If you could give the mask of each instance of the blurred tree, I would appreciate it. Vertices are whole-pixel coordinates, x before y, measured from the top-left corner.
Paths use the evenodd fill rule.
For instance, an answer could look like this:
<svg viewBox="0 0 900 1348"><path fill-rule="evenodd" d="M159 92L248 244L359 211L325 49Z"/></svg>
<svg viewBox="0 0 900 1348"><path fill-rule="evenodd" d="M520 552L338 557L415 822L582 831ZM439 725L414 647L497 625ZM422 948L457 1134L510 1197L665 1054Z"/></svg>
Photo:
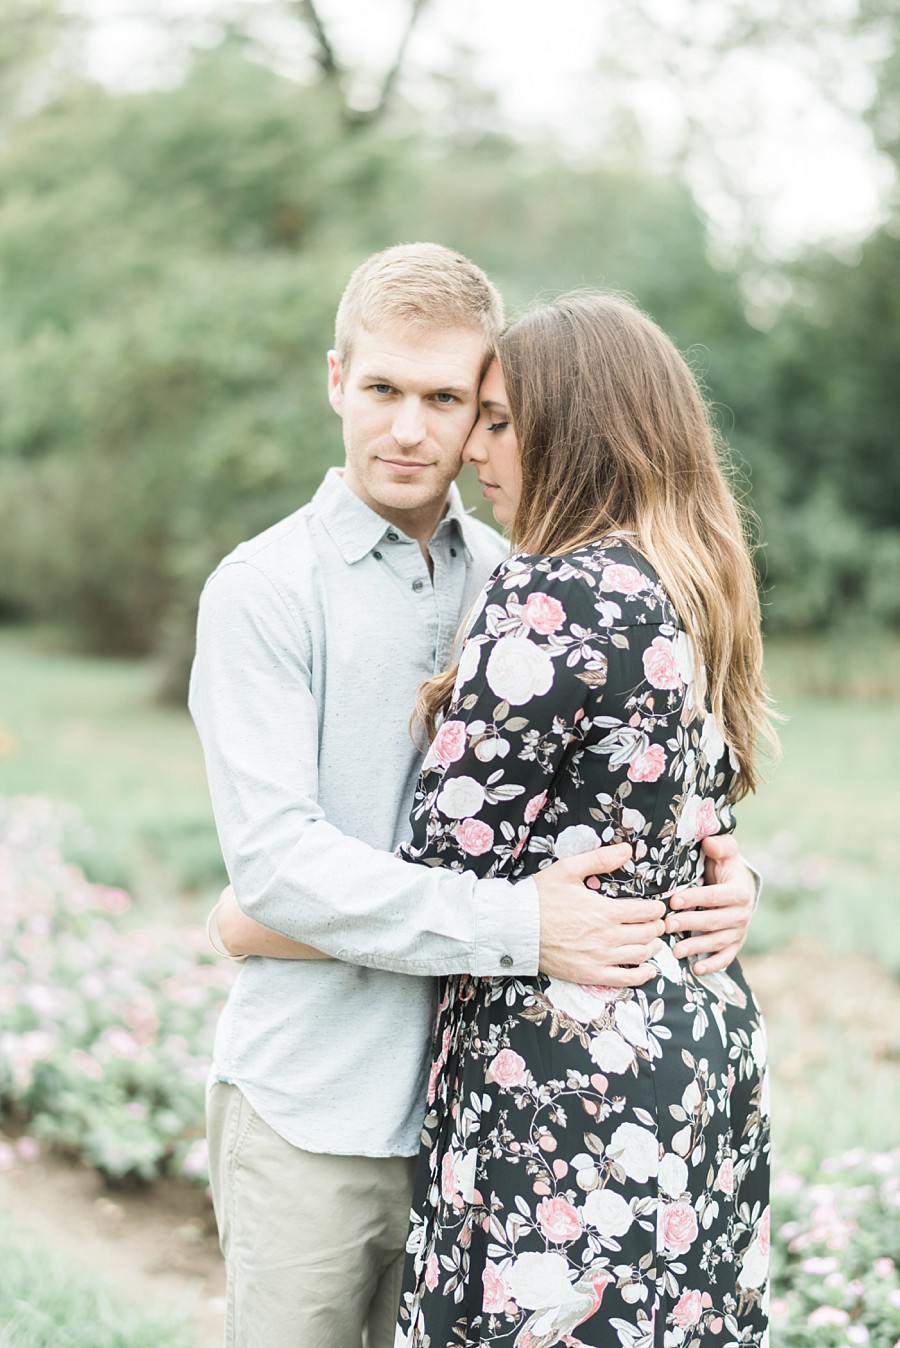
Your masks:
<svg viewBox="0 0 900 1348"><path fill-rule="evenodd" d="M344 98L328 79L301 86L248 59L246 44L233 39L197 58L182 86L140 95L116 95L81 83L15 131L0 162L0 585L6 603L31 613L65 617L95 649L164 652L180 690L197 594L207 571L230 545L307 500L327 464L341 458L339 427L325 399L324 362L337 300L352 266L370 251L401 238L436 237L475 255L493 272L516 305L544 287L606 283L630 289L688 344L742 322L736 288L706 262L703 225L686 190L663 176L567 167L552 148L530 152L512 141L474 130L462 144L383 133L371 122L346 131ZM658 248L659 221L665 218L668 246Z"/></svg>

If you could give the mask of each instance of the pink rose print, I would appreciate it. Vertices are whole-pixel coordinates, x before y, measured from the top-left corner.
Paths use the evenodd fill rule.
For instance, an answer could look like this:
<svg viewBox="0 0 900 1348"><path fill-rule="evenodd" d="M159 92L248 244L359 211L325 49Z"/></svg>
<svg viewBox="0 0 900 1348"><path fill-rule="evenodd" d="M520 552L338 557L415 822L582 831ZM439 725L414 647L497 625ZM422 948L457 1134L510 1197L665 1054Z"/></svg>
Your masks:
<svg viewBox="0 0 900 1348"><path fill-rule="evenodd" d="M549 1240L558 1243L571 1242L581 1234L581 1222L577 1211L568 1201L560 1197L542 1199L537 1208L537 1219L544 1237Z"/></svg>
<svg viewBox="0 0 900 1348"><path fill-rule="evenodd" d="M627 776L632 782L656 782L666 769L666 761L663 748L657 744L653 744L643 753L637 756L629 765Z"/></svg>
<svg viewBox="0 0 900 1348"><path fill-rule="evenodd" d="M466 740L466 727L464 722L455 720L445 722L439 729L431 746L430 757L434 758L441 766L446 767L450 764L459 760L465 752Z"/></svg>
<svg viewBox="0 0 900 1348"><path fill-rule="evenodd" d="M645 674L648 681L654 688L662 690L674 689L681 686L681 682L674 643L663 637L657 637L643 653L642 657Z"/></svg>
<svg viewBox="0 0 900 1348"><path fill-rule="evenodd" d="M454 1174L452 1153L448 1151L443 1155L441 1170L441 1188L443 1199L450 1204L456 1195L456 1186Z"/></svg>
<svg viewBox="0 0 900 1348"><path fill-rule="evenodd" d="M425 1284L429 1291L433 1291L437 1286L439 1279L439 1265L437 1256L433 1251L427 1260L425 1272Z"/></svg>
<svg viewBox="0 0 900 1348"><path fill-rule="evenodd" d="M767 1205L767 1207L762 1215L757 1233L757 1239L760 1251L763 1256L768 1257L770 1250L770 1209Z"/></svg>
<svg viewBox="0 0 900 1348"><path fill-rule="evenodd" d="M468 855L475 856L482 855L490 850L494 841L494 831L490 826L480 821L469 818L461 821L454 830L454 835L462 848Z"/></svg>
<svg viewBox="0 0 900 1348"><path fill-rule="evenodd" d="M548 792L544 791L533 797L527 802L524 812L524 820L526 824L530 824L534 822L546 802Z"/></svg>
<svg viewBox="0 0 900 1348"><path fill-rule="evenodd" d="M700 801L697 811L695 827L695 837L698 841L719 831L719 822L717 818L713 799L705 798Z"/></svg>
<svg viewBox="0 0 900 1348"><path fill-rule="evenodd" d="M504 1311L510 1299L510 1293L497 1268L491 1261L486 1261L483 1277L483 1310L487 1313L495 1313Z"/></svg>
<svg viewBox="0 0 900 1348"><path fill-rule="evenodd" d="M638 569L628 565L618 564L606 566L602 574L602 580L605 585L612 589L629 596L635 594L645 586L645 578Z"/></svg>
<svg viewBox="0 0 900 1348"><path fill-rule="evenodd" d="M525 1078L526 1061L517 1053L510 1049L502 1049L491 1062L487 1075L487 1080L505 1088L521 1085Z"/></svg>
<svg viewBox="0 0 900 1348"><path fill-rule="evenodd" d="M675 1203L665 1205L662 1212L662 1230L664 1245L667 1250L676 1255L686 1254L698 1233L697 1219L694 1211L688 1202L680 1201Z"/></svg>
<svg viewBox="0 0 900 1348"><path fill-rule="evenodd" d="M547 635L555 632L563 625L566 615L562 605L555 598L540 592L532 592L521 610L521 619L524 625L538 634Z"/></svg>
<svg viewBox="0 0 900 1348"><path fill-rule="evenodd" d="M732 1195L734 1188L733 1161L731 1158L726 1158L722 1163L719 1169L716 1180L715 1185L720 1191L727 1195Z"/></svg>
<svg viewBox="0 0 900 1348"><path fill-rule="evenodd" d="M688 1328L698 1323L702 1312L702 1306L701 1293L697 1290L691 1290L684 1293L675 1306L672 1313L675 1324L681 1328Z"/></svg>

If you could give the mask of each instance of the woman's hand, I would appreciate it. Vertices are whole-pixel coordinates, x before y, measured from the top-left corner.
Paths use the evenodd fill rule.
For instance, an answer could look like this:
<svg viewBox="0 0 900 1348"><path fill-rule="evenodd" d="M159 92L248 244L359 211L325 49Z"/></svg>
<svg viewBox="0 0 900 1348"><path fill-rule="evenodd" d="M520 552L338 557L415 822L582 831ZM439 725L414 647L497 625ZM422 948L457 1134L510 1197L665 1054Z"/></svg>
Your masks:
<svg viewBox="0 0 900 1348"><path fill-rule="evenodd" d="M229 884L224 890L210 917L210 926L216 929L224 951L230 958L241 959L249 955L291 960L304 959L324 960L331 958L313 947L293 940L263 926L244 914L238 905L233 890Z"/></svg>
<svg viewBox="0 0 900 1348"><path fill-rule="evenodd" d="M665 906L661 900L609 899L584 885L588 877L613 872L632 858L632 848L624 843L592 850L554 863L534 876L540 900L540 971L556 978L580 984L596 984L615 987L640 986L658 973L657 967L648 962L660 947L664 926Z"/></svg>

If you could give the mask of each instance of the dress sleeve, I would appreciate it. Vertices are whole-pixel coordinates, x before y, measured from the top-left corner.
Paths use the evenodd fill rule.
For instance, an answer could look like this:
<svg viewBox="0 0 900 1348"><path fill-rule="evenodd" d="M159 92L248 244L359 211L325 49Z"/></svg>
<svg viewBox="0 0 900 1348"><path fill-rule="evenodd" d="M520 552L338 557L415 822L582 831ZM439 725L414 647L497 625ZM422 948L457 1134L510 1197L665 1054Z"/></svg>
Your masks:
<svg viewBox="0 0 900 1348"><path fill-rule="evenodd" d="M401 849L408 859L494 877L515 875L519 856L546 803L552 782L569 752L582 741L586 704L595 704L606 679L605 632L600 628L588 579L563 563L513 557L503 564L484 591L463 646L451 705L424 761L412 813L412 840Z"/></svg>

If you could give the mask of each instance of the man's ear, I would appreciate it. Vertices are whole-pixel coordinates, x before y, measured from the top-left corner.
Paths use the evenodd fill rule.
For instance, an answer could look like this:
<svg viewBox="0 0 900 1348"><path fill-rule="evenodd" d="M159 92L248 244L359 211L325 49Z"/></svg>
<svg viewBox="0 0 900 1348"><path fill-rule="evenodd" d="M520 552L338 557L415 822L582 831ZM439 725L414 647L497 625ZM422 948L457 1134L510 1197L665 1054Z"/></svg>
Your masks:
<svg viewBox="0 0 900 1348"><path fill-rule="evenodd" d="M340 417L343 413L343 394L341 378L341 363L337 353L331 349L328 353L328 393L329 401L333 409Z"/></svg>

